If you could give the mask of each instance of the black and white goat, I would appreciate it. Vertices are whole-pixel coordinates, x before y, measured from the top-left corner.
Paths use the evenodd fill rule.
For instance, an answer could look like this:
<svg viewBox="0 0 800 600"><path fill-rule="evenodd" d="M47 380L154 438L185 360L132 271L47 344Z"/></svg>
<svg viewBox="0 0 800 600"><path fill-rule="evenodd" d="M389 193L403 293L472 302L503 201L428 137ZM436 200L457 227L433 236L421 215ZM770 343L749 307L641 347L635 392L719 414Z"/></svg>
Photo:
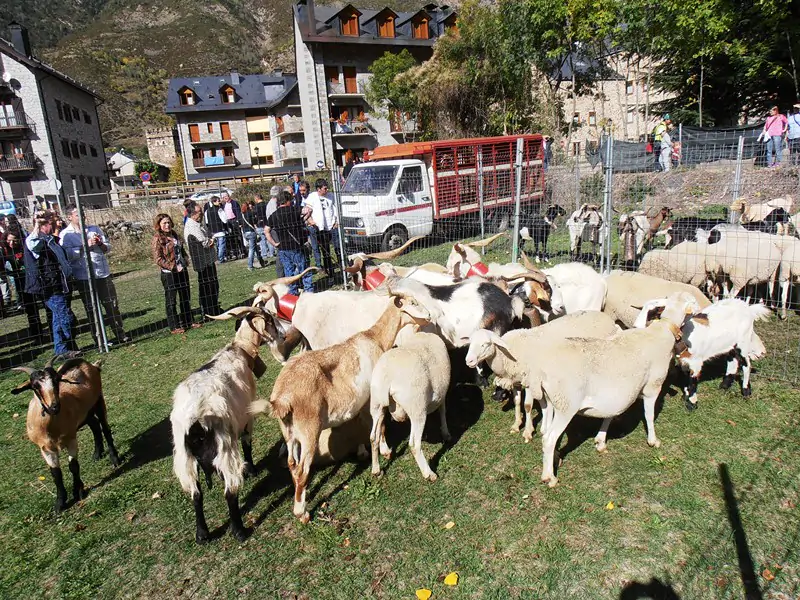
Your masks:
<svg viewBox="0 0 800 600"><path fill-rule="evenodd" d="M280 351L279 333L273 317L261 308L247 307L235 307L215 319L242 319L233 341L178 385L173 396L173 408L170 415L174 444L173 468L183 490L192 496L196 520L196 542L201 543L208 541L209 535L203 509L203 498L198 469L202 469L210 489L214 471L221 476L225 484L225 495L230 516L230 532L239 541L244 541L249 533L244 527L238 502L238 492L244 477L255 473L252 456L252 437L253 415L248 411L256 396L256 378L262 376L266 370L266 365L259 356L259 348L264 342L268 343L274 354ZM237 447L240 435L244 461Z"/></svg>
<svg viewBox="0 0 800 600"><path fill-rule="evenodd" d="M558 216L563 216L567 213L564 208L558 205L552 204L547 209L544 215L537 215L525 216L520 223L521 227L520 232L520 249L524 249L525 241L531 240L533 248L533 255L534 259L537 263L541 260L550 261L547 249L550 232L557 229L556 220Z"/></svg>

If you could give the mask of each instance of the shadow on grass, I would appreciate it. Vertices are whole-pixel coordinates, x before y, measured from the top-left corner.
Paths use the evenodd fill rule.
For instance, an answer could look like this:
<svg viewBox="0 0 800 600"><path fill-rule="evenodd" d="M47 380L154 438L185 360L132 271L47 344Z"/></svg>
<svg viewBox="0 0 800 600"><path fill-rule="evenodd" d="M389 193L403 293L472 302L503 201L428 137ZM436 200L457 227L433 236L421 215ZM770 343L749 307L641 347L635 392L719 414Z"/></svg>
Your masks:
<svg viewBox="0 0 800 600"><path fill-rule="evenodd" d="M122 464L109 475L105 477L98 483L98 487L134 470L153 462L166 458L172 454L172 435L171 426L168 416L163 419L143 432L135 436L130 442L129 452L122 456Z"/></svg>
<svg viewBox="0 0 800 600"><path fill-rule="evenodd" d="M658 600L680 600L680 596L675 591L671 585L665 584L656 578L652 578L649 583L633 582L628 583L622 590L619 596L619 600L637 600L641 599Z"/></svg>
<svg viewBox="0 0 800 600"><path fill-rule="evenodd" d="M733 532L733 539L736 549L739 569L747 600L761 600L763 596L759 587L757 574L741 519L732 481L727 464L723 463L718 466L720 479L723 489L723 494L730 524Z"/></svg>

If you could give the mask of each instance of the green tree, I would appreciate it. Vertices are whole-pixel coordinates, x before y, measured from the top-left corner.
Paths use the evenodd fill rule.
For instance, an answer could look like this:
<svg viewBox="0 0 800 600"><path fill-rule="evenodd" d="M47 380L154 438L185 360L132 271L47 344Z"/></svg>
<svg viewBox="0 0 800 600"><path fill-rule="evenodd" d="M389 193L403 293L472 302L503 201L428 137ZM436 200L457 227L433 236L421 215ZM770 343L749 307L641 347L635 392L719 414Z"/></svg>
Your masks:
<svg viewBox="0 0 800 600"><path fill-rule="evenodd" d="M184 182L186 179L186 177L184 165L181 154L177 154L176 158L170 170L168 181L174 183Z"/></svg>
<svg viewBox="0 0 800 600"><path fill-rule="evenodd" d="M798 93L794 58L800 35L800 6L783 0L704 0L694 3L671 0L656 3L652 0L632 0L621 5L620 19L628 26L619 29L616 39L628 52L643 54L654 61L653 86L675 96L657 107L672 113L673 119L686 123L722 126L735 125L740 120L763 115L772 104L785 107L797 101Z"/></svg>
<svg viewBox="0 0 800 600"><path fill-rule="evenodd" d="M141 159L136 162L134 167L136 172L137 176L144 171L148 172L155 178L157 175L159 167L152 161L148 158L144 159Z"/></svg>
<svg viewBox="0 0 800 600"><path fill-rule="evenodd" d="M399 53L385 52L383 56L374 61L369 68L372 76L366 90L366 97L371 106L384 116L394 121L401 127L405 138L406 124L410 119L419 119L420 103L413 85L407 77L400 77L418 64L416 60L406 48Z"/></svg>

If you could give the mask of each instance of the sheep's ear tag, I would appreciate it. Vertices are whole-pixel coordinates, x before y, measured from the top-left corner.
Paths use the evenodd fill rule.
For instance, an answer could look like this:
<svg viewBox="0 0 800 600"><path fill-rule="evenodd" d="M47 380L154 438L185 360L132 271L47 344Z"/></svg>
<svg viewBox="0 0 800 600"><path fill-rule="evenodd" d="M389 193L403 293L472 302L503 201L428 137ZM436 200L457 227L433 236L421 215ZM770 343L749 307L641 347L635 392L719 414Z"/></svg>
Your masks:
<svg viewBox="0 0 800 600"><path fill-rule="evenodd" d="M265 373L267 369L266 365L260 356L256 356L254 362L253 371L256 378L261 378Z"/></svg>

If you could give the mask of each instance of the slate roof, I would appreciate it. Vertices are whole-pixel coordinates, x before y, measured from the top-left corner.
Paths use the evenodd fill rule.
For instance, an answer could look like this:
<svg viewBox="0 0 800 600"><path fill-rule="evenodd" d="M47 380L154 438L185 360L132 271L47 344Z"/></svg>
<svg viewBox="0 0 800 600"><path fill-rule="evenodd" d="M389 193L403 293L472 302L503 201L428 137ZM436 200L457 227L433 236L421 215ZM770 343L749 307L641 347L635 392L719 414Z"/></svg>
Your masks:
<svg viewBox="0 0 800 600"><path fill-rule="evenodd" d="M320 6L311 0L299 0L293 7L294 17L298 24L303 41L308 42L390 45L413 46L432 46L438 37L444 34L444 22L457 13L447 5L438 6L434 4L428 4L415 11L407 12L396 11L389 6L376 10L370 9L363 9L351 4L339 8L328 6ZM354 9L359 15L359 36L346 36L341 34L337 17L343 12L347 12ZM375 18L386 9L397 15L394 38L379 37L377 33L377 22ZM412 37L411 18L424 11L429 17L429 39L417 39ZM309 4L313 10L316 30L312 31L309 22Z"/></svg>
<svg viewBox="0 0 800 600"><path fill-rule="evenodd" d="M84 92L89 94L98 100L103 100L96 92L67 75L57 70L53 67L33 56L26 56L17 50L11 42L0 37L0 52L7 55L18 62L33 68L38 69L67 83Z"/></svg>
<svg viewBox="0 0 800 600"><path fill-rule="evenodd" d="M169 114L226 110L269 109L279 104L297 87L297 77L293 74L238 74L239 84L232 83L234 76L230 73L225 75L181 78L170 79L165 112ZM192 105L181 105L179 92L185 88L194 90L196 103ZM236 101L232 103L223 103L220 93L220 88L231 86L236 91Z"/></svg>

